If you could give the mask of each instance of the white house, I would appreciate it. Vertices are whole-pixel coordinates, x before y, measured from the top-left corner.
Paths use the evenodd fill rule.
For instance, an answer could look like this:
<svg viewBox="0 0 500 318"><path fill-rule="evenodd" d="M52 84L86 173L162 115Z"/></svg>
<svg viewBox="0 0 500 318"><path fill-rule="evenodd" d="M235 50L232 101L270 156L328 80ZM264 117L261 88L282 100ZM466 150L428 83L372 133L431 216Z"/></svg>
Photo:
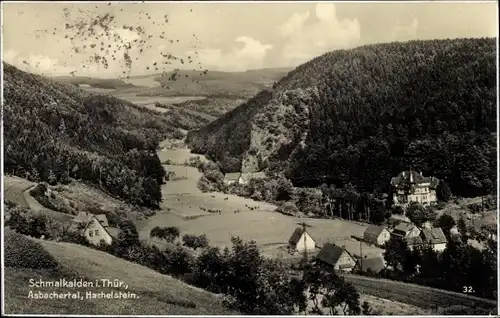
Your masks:
<svg viewBox="0 0 500 318"><path fill-rule="evenodd" d="M365 242L366 242L373 245L381 246L385 244L386 242L390 240L390 232L385 228L378 226L374 225L370 225L365 231L363 237Z"/></svg>
<svg viewBox="0 0 500 318"><path fill-rule="evenodd" d="M316 248L316 242L307 231L302 228L297 227L289 240L289 252L293 253L294 252L311 251Z"/></svg>
<svg viewBox="0 0 500 318"><path fill-rule="evenodd" d="M240 181L241 174L240 172L237 172L233 173L226 173L224 177L224 183L228 185L235 183L239 183Z"/></svg>
<svg viewBox="0 0 500 318"><path fill-rule="evenodd" d="M416 202L425 205L432 204L437 201L436 192L436 188L439 183L439 179L432 177L424 177L422 172L418 173L411 170L401 172L398 176L391 178L391 184L392 188L394 205L406 207L408 205L412 202Z"/></svg>
<svg viewBox="0 0 500 318"><path fill-rule="evenodd" d="M423 242L426 243L430 243L435 251L440 252L444 251L446 247L447 243L447 239L443 232L441 228L433 228L431 229L427 228L423 228L421 232L421 237Z"/></svg>
<svg viewBox="0 0 500 318"><path fill-rule="evenodd" d="M262 179L266 178L266 174L263 172L249 172L247 173L241 173L240 177L239 178L239 183L242 184L247 184L250 180L255 179Z"/></svg>
<svg viewBox="0 0 500 318"><path fill-rule="evenodd" d="M80 224L83 226L82 233L91 244L95 245L99 245L103 241L109 245L112 243L113 239L117 238L119 231L118 229L113 227L109 227L108 221L106 215L103 214L97 215L85 212L80 212L73 220L74 224Z"/></svg>

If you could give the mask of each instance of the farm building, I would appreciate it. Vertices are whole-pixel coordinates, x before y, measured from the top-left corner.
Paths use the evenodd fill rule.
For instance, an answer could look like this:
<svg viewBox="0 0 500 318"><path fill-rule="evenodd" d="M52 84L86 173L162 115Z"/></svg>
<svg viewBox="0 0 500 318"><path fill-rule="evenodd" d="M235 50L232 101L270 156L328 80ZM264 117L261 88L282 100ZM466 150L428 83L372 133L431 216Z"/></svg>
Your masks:
<svg viewBox="0 0 500 318"><path fill-rule="evenodd" d="M442 252L446 247L447 243L447 239L443 232L441 228L433 228L431 229L426 228L422 229L421 234L422 241L426 243L430 243L435 251Z"/></svg>
<svg viewBox="0 0 500 318"><path fill-rule="evenodd" d="M417 226L410 222L400 222L394 229L391 234L392 235L401 238L417 237L419 236L421 231Z"/></svg>
<svg viewBox="0 0 500 318"><path fill-rule="evenodd" d="M365 230L363 238L365 242L375 245L380 246L384 245L390 238L390 232L385 228L379 226L373 225L371 225Z"/></svg>
<svg viewBox="0 0 500 318"><path fill-rule="evenodd" d="M113 239L114 239L118 236L119 230L113 227L109 227L109 224L106 215L102 214L96 215L90 213L84 212L80 212L73 220L74 224L73 228L79 224L81 224L83 234L91 244L95 245L99 245L103 241L107 244L111 244Z"/></svg>
<svg viewBox="0 0 500 318"><path fill-rule="evenodd" d="M266 174L263 172L251 172L247 173L242 173L239 178L239 183L242 184L247 184L250 180L255 179L262 179L266 178Z"/></svg>
<svg viewBox="0 0 500 318"><path fill-rule="evenodd" d="M378 273L385 268L386 268L386 263L383 257L379 256L377 257L362 259L363 260L359 262L359 265L362 270L362 271L367 272L369 271L374 273Z"/></svg>
<svg viewBox="0 0 500 318"><path fill-rule="evenodd" d="M434 177L424 177L422 172L418 173L415 171L410 170L401 172L399 175L391 179L391 184L393 196L393 201L396 206L401 206L406 207L412 202L417 202L426 205L435 203L437 201L436 194L436 188L439 183L438 179Z"/></svg>
<svg viewBox="0 0 500 318"><path fill-rule="evenodd" d="M240 178L241 174L240 172L236 172L234 173L226 173L224 177L224 183L230 185L228 184L239 183Z"/></svg>
<svg viewBox="0 0 500 318"><path fill-rule="evenodd" d="M316 261L325 265L333 267L334 270L337 270L349 272L355 267L357 263L355 258L348 252L343 248L339 246L330 243L326 243L320 251L316 257Z"/></svg>
<svg viewBox="0 0 500 318"><path fill-rule="evenodd" d="M393 228L402 222L406 222L411 223L411 221L408 217L404 215L392 214L389 219L388 222L390 227Z"/></svg>
<svg viewBox="0 0 500 318"><path fill-rule="evenodd" d="M315 241L307 231L299 227L295 229L295 230L289 240L289 252L293 253L294 252L300 252L306 250L310 251L315 249L316 245Z"/></svg>

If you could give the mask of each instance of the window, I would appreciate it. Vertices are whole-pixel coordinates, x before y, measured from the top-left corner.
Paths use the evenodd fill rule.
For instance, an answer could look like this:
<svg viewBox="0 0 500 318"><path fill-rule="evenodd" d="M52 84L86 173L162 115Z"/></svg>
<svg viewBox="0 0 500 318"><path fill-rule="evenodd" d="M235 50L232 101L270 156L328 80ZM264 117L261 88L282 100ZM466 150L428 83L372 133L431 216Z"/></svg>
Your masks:
<svg viewBox="0 0 500 318"><path fill-rule="evenodd" d="M89 230L89 236L92 237L93 235L93 231L91 230Z"/></svg>
<svg viewBox="0 0 500 318"><path fill-rule="evenodd" d="M99 231L97 230L95 230L95 236L98 236L99 235Z"/></svg>

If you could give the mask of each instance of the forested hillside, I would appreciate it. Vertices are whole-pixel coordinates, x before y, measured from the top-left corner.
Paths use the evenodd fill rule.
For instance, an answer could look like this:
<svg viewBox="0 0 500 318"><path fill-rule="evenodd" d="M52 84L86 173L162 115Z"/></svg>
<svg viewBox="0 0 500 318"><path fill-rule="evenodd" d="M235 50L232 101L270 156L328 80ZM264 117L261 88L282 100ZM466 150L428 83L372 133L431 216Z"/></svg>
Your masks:
<svg viewBox="0 0 500 318"><path fill-rule="evenodd" d="M265 91L203 128L188 135L188 140L195 151L207 154L222 163L224 171L282 171L298 186L316 186L327 182L341 188L351 182L361 192L384 192L388 190L390 178L409 166L418 171L446 180L456 195L473 196L493 190L496 182L496 143L493 138L496 134L496 52L495 39L477 39L434 40L371 45L349 50L338 50L320 56L298 67L277 83L272 90Z"/></svg>
<svg viewBox="0 0 500 318"><path fill-rule="evenodd" d="M33 181L66 182L70 177L90 182L133 204L155 208L161 200L160 186L164 181L165 172L156 154L156 149L159 141L175 131L167 117L112 97L89 94L70 85L57 82L44 77L26 73L4 62L4 158L5 172L26 178Z"/></svg>

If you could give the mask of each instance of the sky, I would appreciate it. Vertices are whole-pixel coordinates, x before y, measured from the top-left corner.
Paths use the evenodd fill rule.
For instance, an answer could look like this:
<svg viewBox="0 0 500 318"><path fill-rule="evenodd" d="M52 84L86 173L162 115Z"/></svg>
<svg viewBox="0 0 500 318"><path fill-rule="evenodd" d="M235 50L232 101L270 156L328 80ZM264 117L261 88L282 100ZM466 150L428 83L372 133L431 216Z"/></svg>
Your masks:
<svg viewBox="0 0 500 318"><path fill-rule="evenodd" d="M497 36L497 2L433 2L415 3L349 3L345 2L269 3L121 3L117 2L81 3L3 3L2 47L4 60L26 71L55 76L85 76L110 78L160 73L175 68L218 71L241 71L249 69L280 67L294 67L326 52L369 44L399 41Z"/></svg>

